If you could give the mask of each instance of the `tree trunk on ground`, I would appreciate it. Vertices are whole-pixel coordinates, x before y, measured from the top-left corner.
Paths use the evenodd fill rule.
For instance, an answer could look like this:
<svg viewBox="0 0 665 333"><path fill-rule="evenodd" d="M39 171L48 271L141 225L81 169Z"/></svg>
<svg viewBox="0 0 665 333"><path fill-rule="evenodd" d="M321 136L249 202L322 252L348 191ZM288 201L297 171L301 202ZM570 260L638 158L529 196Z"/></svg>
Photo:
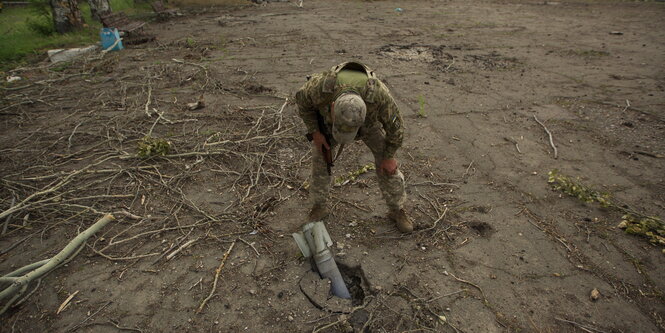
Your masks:
<svg viewBox="0 0 665 333"><path fill-rule="evenodd" d="M58 33L65 33L80 29L83 27L84 23L78 4L76 0L49 0L52 10L55 29Z"/></svg>
<svg viewBox="0 0 665 333"><path fill-rule="evenodd" d="M91 15L94 20L100 21L100 16L111 12L111 8L109 0L88 0L91 12Z"/></svg>

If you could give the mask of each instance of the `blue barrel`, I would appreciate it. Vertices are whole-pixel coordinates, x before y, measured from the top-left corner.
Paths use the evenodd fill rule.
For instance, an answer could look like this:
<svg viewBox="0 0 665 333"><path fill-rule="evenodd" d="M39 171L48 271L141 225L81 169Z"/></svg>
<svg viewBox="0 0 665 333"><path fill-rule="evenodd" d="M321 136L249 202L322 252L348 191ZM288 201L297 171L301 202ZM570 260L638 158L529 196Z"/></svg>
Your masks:
<svg viewBox="0 0 665 333"><path fill-rule="evenodd" d="M100 33L102 49L106 50L110 48L109 52L110 51L115 51L124 49L118 30L115 28L102 28Z"/></svg>

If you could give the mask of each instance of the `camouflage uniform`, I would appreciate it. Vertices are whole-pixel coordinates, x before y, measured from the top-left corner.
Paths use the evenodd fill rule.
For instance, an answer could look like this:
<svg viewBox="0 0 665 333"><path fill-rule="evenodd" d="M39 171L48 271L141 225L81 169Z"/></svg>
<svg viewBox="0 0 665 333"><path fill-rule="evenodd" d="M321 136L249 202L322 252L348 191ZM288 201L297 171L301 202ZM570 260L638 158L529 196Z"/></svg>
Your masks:
<svg viewBox="0 0 665 333"><path fill-rule="evenodd" d="M362 140L370 149L374 156L380 189L389 209L393 210L401 209L406 196L403 174L398 169L394 175L387 175L379 173L379 166L382 160L393 158L396 152L401 146L403 139L403 131L402 118L395 102L388 89L382 82L375 78L374 73L365 66L358 63L343 63L325 72L312 75L307 82L295 95L295 100L298 106L299 115L303 120L309 134L319 130L317 122L317 113L324 119L328 133L332 133L331 128L332 121L330 113L330 105L342 92L352 90L359 94L363 99L367 107L365 122L360 128L355 140ZM323 204L327 201L331 178L327 171L325 162L320 151L315 147L312 147L312 172L310 194L313 204ZM366 85L359 87L352 87L338 81L337 74L344 69L358 70L367 73L368 79ZM332 137L329 137L333 151L337 144Z"/></svg>

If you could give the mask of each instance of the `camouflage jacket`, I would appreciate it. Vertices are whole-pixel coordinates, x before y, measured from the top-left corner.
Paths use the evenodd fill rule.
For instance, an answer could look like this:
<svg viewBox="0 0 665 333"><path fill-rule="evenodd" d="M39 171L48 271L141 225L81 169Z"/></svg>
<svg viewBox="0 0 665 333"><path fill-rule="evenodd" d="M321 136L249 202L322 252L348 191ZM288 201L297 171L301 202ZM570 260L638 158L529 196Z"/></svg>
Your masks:
<svg viewBox="0 0 665 333"><path fill-rule="evenodd" d="M378 122L383 128L386 134L385 142L384 159L393 158L396 151L402 146L404 128L402 118L397 106L388 89L382 82L375 78L374 73L362 64L350 62L338 65L325 72L312 75L307 82L295 95L295 101L298 106L298 113L303 120L309 133L319 130L317 122L317 113L323 117L325 124L329 127L332 122L330 116L330 105L340 93L349 88L337 81L336 74L343 69L361 70L368 74L367 84L356 92L361 95L367 106L366 120L360 129L359 134L363 133L365 128L370 128Z"/></svg>

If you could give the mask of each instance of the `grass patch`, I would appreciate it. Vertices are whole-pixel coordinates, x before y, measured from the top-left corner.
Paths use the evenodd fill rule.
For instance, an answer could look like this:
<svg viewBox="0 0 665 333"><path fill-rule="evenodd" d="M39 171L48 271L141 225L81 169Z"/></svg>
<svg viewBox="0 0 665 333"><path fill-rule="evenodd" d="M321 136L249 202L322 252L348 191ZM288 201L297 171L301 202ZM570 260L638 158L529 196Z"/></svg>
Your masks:
<svg viewBox="0 0 665 333"><path fill-rule="evenodd" d="M609 52L596 50L587 50L577 49L575 50L569 50L564 53L566 53L571 56L574 56L586 58L598 58L605 57L610 55Z"/></svg>
<svg viewBox="0 0 665 333"><path fill-rule="evenodd" d="M164 156L168 154L171 148L171 144L164 139L151 137L152 136L146 136L138 142L138 156L144 158L156 156Z"/></svg>
<svg viewBox="0 0 665 333"><path fill-rule="evenodd" d="M574 179L568 176L560 174L557 170L553 170L548 173L548 181L553 188L587 203L597 203L606 208L610 208L623 213L622 220L618 226L628 234L639 235L647 238L650 243L663 247L665 246L665 224L662 219L656 216L649 216L641 212L639 212L622 203L616 203L609 193L601 192L596 190L581 183L579 179ZM665 248L662 251L665 253Z"/></svg>
<svg viewBox="0 0 665 333"><path fill-rule="evenodd" d="M425 99L423 95L419 95L418 98L419 109L418 113L418 117L425 118L427 117L427 114L425 112Z"/></svg>
<svg viewBox="0 0 665 333"><path fill-rule="evenodd" d="M354 181L360 176L366 173L371 170L375 170L375 166L374 163L369 163L356 170L352 171L347 174L336 177L334 184L336 186L342 186L350 182Z"/></svg>
<svg viewBox="0 0 665 333"><path fill-rule="evenodd" d="M44 2L37 2L29 7L18 7L4 8L0 15L0 66L0 70L4 70L24 64L29 58L43 55L46 49L74 47L93 44L99 42L99 31L102 26L99 22L92 20L88 3L80 3L80 10L88 26L83 30L66 34L57 34L52 30L53 22L48 7L44 7ZM111 6L114 11L123 11L130 15L137 15L151 10L148 3L135 6L132 0L111 0Z"/></svg>

